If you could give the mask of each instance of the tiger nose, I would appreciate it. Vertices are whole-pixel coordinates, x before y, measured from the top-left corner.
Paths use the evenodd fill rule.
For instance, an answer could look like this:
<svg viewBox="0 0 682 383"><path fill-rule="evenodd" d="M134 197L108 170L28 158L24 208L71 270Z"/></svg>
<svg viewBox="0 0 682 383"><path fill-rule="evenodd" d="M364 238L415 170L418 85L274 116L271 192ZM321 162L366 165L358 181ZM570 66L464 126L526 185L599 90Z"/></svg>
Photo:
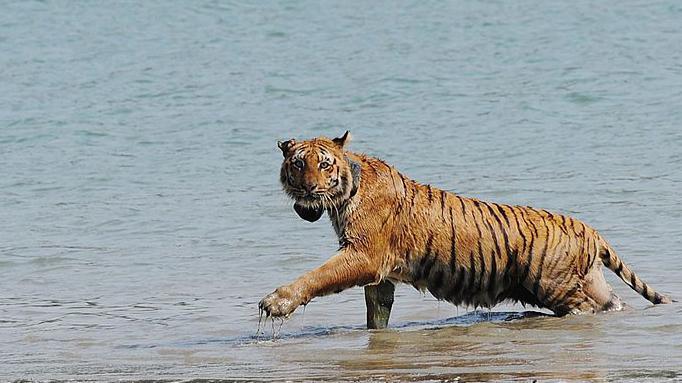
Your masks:
<svg viewBox="0 0 682 383"><path fill-rule="evenodd" d="M314 192L317 188L317 184L307 184L305 187L306 191L309 193L310 193Z"/></svg>

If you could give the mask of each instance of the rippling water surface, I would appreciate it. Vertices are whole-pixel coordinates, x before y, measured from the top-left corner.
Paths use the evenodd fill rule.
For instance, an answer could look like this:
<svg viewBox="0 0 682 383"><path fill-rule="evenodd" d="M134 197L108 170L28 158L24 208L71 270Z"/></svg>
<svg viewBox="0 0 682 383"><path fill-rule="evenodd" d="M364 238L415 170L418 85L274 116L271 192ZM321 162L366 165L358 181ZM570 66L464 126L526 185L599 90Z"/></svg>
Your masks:
<svg viewBox="0 0 682 383"><path fill-rule="evenodd" d="M335 136L350 128L355 138L351 149L379 156L417 180L470 196L507 203L531 205L573 215L598 228L642 277L663 292L682 298L682 214L680 194L682 179L682 5L672 1L543 2L314 2L282 1L269 4L234 2L5 2L0 19L0 380L167 380L192 379L299 380L388 380L653 381L682 379L682 307L678 304L653 307L608 273L616 291L631 305L629 310L604 315L506 320L522 307L502 306L490 312L454 307L400 285L389 331L365 331L362 288L316 300L283 324L267 322L263 337L256 339L259 298L325 260L336 248L336 239L328 222L310 224L297 218L277 184L281 155L274 142L288 137Z"/></svg>

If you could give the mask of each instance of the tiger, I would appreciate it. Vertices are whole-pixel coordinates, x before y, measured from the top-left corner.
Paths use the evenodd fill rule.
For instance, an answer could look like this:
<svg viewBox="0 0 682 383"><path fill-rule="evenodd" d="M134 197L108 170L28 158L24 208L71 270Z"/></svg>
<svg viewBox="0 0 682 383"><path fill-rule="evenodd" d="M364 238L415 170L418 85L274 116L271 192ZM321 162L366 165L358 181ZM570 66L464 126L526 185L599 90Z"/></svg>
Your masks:
<svg viewBox="0 0 682 383"><path fill-rule="evenodd" d="M321 137L300 141L293 139L277 143L284 157L280 172L280 179L284 192L293 199L295 212L305 220L315 223L326 211L339 241L339 250L320 266L304 274L291 283L278 288L258 302L261 312L273 317L288 317L301 305L306 305L314 298L342 291L355 286L373 285L386 281L409 284L424 292L428 290L435 298L459 305L490 308L505 300L550 310L557 316L624 309L624 304L604 278L602 265L609 269L635 291L654 304L672 303L670 298L657 292L634 273L596 230L576 218L531 207L500 204L463 196L412 180L381 159L346 150L352 136L347 130L343 136L332 139Z"/></svg>

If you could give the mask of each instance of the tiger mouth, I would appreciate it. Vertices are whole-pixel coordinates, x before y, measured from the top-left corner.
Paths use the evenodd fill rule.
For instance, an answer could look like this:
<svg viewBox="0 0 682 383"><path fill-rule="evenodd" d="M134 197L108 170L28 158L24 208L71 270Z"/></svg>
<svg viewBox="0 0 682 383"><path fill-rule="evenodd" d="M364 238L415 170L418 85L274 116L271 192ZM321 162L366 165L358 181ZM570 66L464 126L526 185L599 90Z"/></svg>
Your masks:
<svg viewBox="0 0 682 383"><path fill-rule="evenodd" d="M307 194L300 197L296 198L296 202L303 204L317 204L322 202L322 196L315 195L311 194Z"/></svg>
<svg viewBox="0 0 682 383"><path fill-rule="evenodd" d="M296 196L294 199L297 204L308 207L321 207L326 204L325 201L326 199L324 194L307 193L301 196ZM328 201L327 202L328 205Z"/></svg>
<svg viewBox="0 0 682 383"><path fill-rule="evenodd" d="M290 189L289 193L296 202L305 203L317 203L330 202L330 200L334 200L339 194L336 190L331 190L334 188L330 188L323 190L319 190L311 192L305 190L300 188L294 188L289 185Z"/></svg>
<svg viewBox="0 0 682 383"><path fill-rule="evenodd" d="M305 193L305 194L292 195L295 204L308 208L315 209L328 209L339 205L339 198L340 194L336 193Z"/></svg>
<svg viewBox="0 0 682 383"><path fill-rule="evenodd" d="M322 189L317 188L315 191L309 191L302 187L294 186L287 182L284 185L284 190L292 199L294 203L307 208L316 209L330 209L339 206L343 199L345 193L344 189L340 187L341 181Z"/></svg>

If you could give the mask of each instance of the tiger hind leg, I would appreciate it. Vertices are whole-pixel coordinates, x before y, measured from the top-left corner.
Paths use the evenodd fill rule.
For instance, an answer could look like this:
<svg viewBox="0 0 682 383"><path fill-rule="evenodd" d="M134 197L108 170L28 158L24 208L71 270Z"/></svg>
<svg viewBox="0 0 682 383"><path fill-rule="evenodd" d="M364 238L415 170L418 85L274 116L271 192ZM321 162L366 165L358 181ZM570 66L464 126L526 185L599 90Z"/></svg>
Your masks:
<svg viewBox="0 0 682 383"><path fill-rule="evenodd" d="M583 290L596 302L598 311L618 311L623 309L624 304L618 296L614 293L612 288L606 281L603 273L601 267L594 267L584 278Z"/></svg>
<svg viewBox="0 0 682 383"><path fill-rule="evenodd" d="M564 297L560 302L556 302L552 310L558 315L593 313L604 311L615 311L622 310L624 305L620 298L613 292L611 287L606 281L602 272L601 268L594 267L584 278L576 282L576 288L569 294Z"/></svg>
<svg viewBox="0 0 682 383"><path fill-rule="evenodd" d="M553 307L548 307L558 316L584 314L591 314L600 311L600 305L595 300L582 290L578 290L564 298L561 302L557 302Z"/></svg>

